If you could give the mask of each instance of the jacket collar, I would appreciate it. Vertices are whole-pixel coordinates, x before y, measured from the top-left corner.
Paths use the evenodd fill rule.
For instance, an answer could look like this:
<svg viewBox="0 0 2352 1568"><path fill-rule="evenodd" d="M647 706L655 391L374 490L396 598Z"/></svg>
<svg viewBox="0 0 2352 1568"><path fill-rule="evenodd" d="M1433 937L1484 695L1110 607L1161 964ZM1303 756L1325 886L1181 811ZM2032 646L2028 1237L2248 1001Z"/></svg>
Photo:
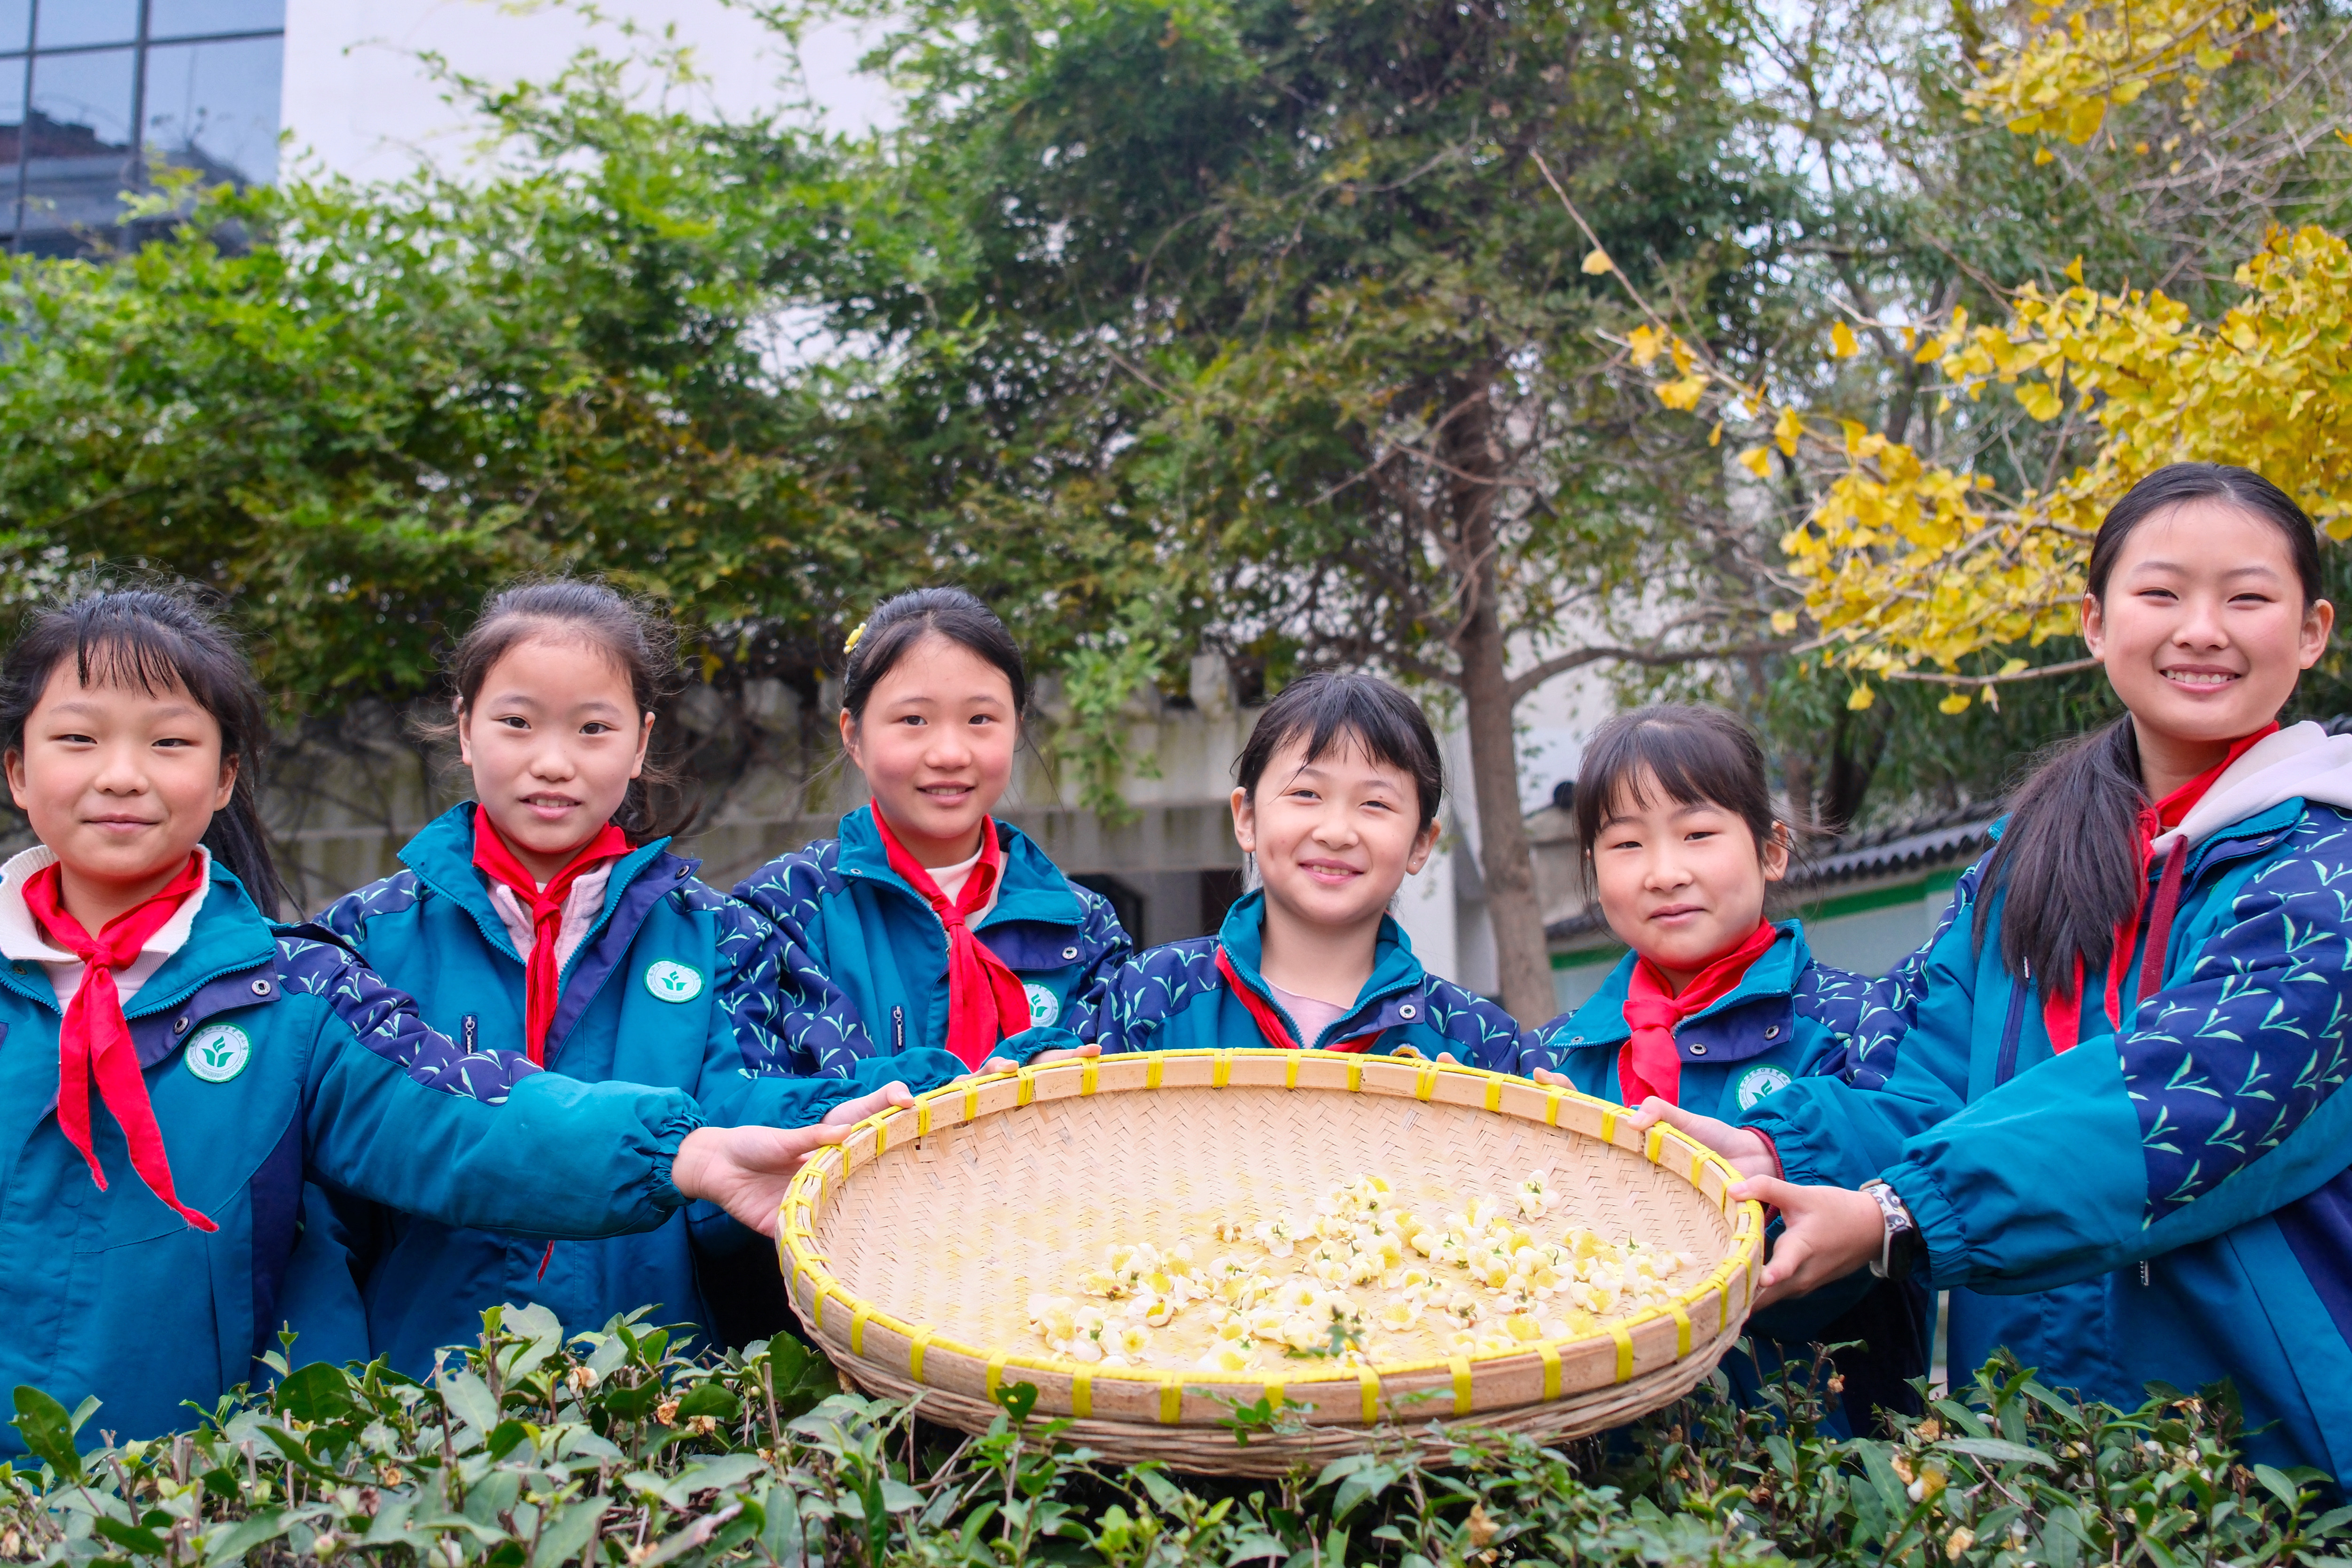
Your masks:
<svg viewBox="0 0 2352 1568"><path fill-rule="evenodd" d="M1777 936L1773 945L1755 959L1736 988L1685 1021L1684 1029L1765 998L1786 1001L1793 998L1800 978L1811 961L1800 920L1776 922ZM1623 1041L1630 1034L1622 1011L1636 956L1629 952L1621 959L1597 993L1573 1016L1571 1032L1583 1046Z"/></svg>
<svg viewBox="0 0 2352 1568"><path fill-rule="evenodd" d="M1007 821L996 820L1003 859L1003 878L994 905L979 923L979 928L1016 920L1074 927L1083 925L1086 913L1063 873L1029 837ZM836 868L841 874L898 889L929 914L930 905L891 868L869 803L844 815L839 827Z"/></svg>
<svg viewBox="0 0 2352 1568"><path fill-rule="evenodd" d="M274 964L277 951L274 933L232 872L208 856L209 879L204 899L197 905L185 937L140 988L124 1010L131 1020L172 1009L221 977ZM28 961L0 966L0 983L54 1013L58 1010L55 991L39 964ZM142 1061L148 1058L142 1043Z"/></svg>
<svg viewBox="0 0 2352 1568"><path fill-rule="evenodd" d="M490 898L482 873L473 865L475 802L461 802L425 826L400 852L399 858L430 888L468 911L493 948L522 962ZM670 840L662 837L639 846L614 863L600 914L573 956L574 967L624 902L629 887L660 861L677 862L666 852ZM677 873L662 879L665 888Z"/></svg>
<svg viewBox="0 0 2352 1568"><path fill-rule="evenodd" d="M1426 1016L1426 1009L1416 1001L1426 986L1427 977L1401 925L1391 916L1382 915L1372 972L1346 1012L1328 1032L1330 1038L1342 1040L1402 1022L1413 1022ZM1276 1009L1283 1012L1262 972L1265 894L1256 888L1236 902L1228 912L1218 936L1239 981Z"/></svg>

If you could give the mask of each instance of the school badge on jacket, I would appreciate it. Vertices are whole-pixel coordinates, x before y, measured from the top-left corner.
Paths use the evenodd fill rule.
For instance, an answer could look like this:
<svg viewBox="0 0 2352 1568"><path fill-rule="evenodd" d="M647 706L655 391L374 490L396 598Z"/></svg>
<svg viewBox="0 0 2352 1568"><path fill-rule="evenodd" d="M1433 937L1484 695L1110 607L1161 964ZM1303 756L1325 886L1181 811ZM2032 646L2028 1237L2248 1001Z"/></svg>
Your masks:
<svg viewBox="0 0 2352 1568"><path fill-rule="evenodd" d="M648 993L664 1001L681 1004L691 1001L702 992L704 983L702 975L690 966L670 960L656 960L645 970L644 983Z"/></svg>
<svg viewBox="0 0 2352 1568"><path fill-rule="evenodd" d="M252 1052L251 1041L246 1031L233 1024L215 1024L198 1032L187 1046L184 1055L189 1072L207 1083L222 1083L236 1078L246 1068Z"/></svg>

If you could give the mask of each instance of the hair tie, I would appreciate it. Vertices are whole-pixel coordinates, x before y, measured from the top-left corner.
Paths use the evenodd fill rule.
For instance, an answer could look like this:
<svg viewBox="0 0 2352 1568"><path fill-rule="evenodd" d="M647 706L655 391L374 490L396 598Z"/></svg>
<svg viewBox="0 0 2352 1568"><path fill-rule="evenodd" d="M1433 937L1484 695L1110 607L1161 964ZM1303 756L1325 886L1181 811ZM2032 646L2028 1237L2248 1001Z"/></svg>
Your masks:
<svg viewBox="0 0 2352 1568"><path fill-rule="evenodd" d="M843 650L845 658L854 651L866 630L866 622L862 621L847 634Z"/></svg>

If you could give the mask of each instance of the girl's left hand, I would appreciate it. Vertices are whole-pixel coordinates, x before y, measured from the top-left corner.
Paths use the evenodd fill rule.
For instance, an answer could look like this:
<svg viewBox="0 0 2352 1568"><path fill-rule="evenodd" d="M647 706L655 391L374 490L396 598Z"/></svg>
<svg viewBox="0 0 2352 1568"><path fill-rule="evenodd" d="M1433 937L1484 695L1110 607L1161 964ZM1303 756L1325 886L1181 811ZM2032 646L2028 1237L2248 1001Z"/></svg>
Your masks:
<svg viewBox="0 0 2352 1568"><path fill-rule="evenodd" d="M1040 1066L1067 1061L1099 1057L1100 1051L1099 1044L1088 1044L1071 1050L1060 1050L1043 1051L1032 1058L1029 1066ZM1004 1058L992 1057L975 1072L951 1081L958 1085L975 1078L1019 1071L1019 1064Z"/></svg>
<svg viewBox="0 0 2352 1568"><path fill-rule="evenodd" d="M1753 1199L1780 1209L1785 1227L1761 1275L1754 1306L1759 1308L1790 1296L1804 1294L1853 1272L1879 1257L1885 1241L1885 1219L1878 1204L1865 1194L1836 1186L1795 1185L1772 1177L1752 1177L1729 1189L1734 1199Z"/></svg>

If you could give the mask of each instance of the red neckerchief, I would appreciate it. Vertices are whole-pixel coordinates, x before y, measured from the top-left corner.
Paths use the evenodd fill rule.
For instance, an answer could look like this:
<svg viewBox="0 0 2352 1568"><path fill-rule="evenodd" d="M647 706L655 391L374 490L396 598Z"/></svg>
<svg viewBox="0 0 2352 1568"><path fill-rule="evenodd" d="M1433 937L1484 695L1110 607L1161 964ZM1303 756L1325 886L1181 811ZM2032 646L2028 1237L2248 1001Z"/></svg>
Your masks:
<svg viewBox="0 0 2352 1568"><path fill-rule="evenodd" d="M987 905L1002 873L1003 853L993 819L984 818L981 825L981 855L956 900L950 900L929 873L901 845L877 806L873 814L891 869L929 903L943 925L949 943L949 1013L945 1048L969 1067L981 1068L1003 1039L1030 1028L1030 1006L1024 983L971 930L968 919Z"/></svg>
<svg viewBox="0 0 2352 1568"><path fill-rule="evenodd" d="M2140 811L2137 823L2141 862L2140 882L2144 885L2155 839L2177 828L2226 771L2255 744L2279 730L2275 721L2231 744L2221 762ZM2139 998L2144 998L2161 987L2161 954L2177 904L2186 845L2176 844L2168 859L2148 930L2150 952L2143 960ZM2079 954L2074 960L2072 993L2066 999L2046 992L2043 1000L2043 1020L2055 1054L2063 1054L2080 1042L2080 1001L2084 995L2084 967ZM2141 929L2138 902L2116 928L2113 954L2107 965L2104 1003L2111 1026L2121 1030L2121 984Z"/></svg>
<svg viewBox="0 0 2352 1568"><path fill-rule="evenodd" d="M1268 1047L1277 1049L1298 1049L1307 1043L1295 1038L1274 1006L1251 988L1243 983L1221 942L1216 950L1216 964L1229 988L1237 996L1256 1024ZM1367 1033L1321 1049L1347 1052L1368 1052L1383 1031L1378 1029Z"/></svg>
<svg viewBox="0 0 2352 1568"><path fill-rule="evenodd" d="M134 1170L151 1191L199 1231L215 1232L215 1222L178 1201L168 1161L113 974L135 962L145 944L173 917L187 896L203 886L203 857L193 853L180 874L142 904L108 922L96 939L62 906L59 867L55 862L28 877L23 891L27 907L47 939L82 961L85 967L79 987L66 1008L59 1037L58 1120L61 1130L86 1160L96 1186L104 1191L108 1185L92 1145L89 1103L90 1080L123 1133Z"/></svg>
<svg viewBox="0 0 2352 1568"><path fill-rule="evenodd" d="M512 892L530 916L534 938L526 961L526 1051L533 1065L544 1066L545 1043L558 1004L561 962L557 951L563 908L572 887L579 877L605 861L628 853L631 848L622 829L609 822L542 889L498 831L487 810L477 805L473 865Z"/></svg>
<svg viewBox="0 0 2352 1568"><path fill-rule="evenodd" d="M1618 1059L1622 1103L1636 1107L1654 1093L1678 1106L1680 1061L1673 1032L1680 1023L1736 988L1755 959L1769 949L1779 935L1769 922L1761 922L1744 942L1710 960L1678 994L1670 990L1662 974L1647 957L1636 958L1621 1013L1631 1031Z"/></svg>

